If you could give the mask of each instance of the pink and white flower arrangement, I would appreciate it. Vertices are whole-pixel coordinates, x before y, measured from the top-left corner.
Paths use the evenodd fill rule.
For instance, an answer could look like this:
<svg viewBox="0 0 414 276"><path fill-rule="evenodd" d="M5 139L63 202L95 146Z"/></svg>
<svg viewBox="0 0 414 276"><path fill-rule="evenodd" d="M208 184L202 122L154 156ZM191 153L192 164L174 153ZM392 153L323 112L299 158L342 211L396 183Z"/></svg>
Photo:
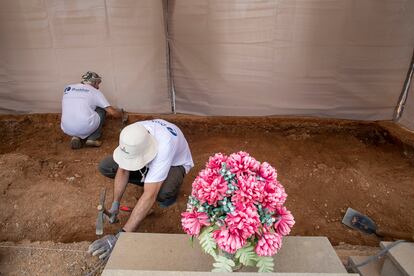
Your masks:
<svg viewBox="0 0 414 276"><path fill-rule="evenodd" d="M249 265L255 265L260 268L258 272L273 271L273 261L271 257L281 249L283 236L288 235L295 222L292 214L284 205L287 195L283 186L277 179L277 172L268 162L261 163L246 152L241 151L227 156L220 153L211 156L206 164L206 168L201 171L192 184L192 193L188 200L186 212L182 212L182 226L184 231L193 237L198 237L203 250L213 256L216 262L213 271L231 271L240 264Z"/></svg>

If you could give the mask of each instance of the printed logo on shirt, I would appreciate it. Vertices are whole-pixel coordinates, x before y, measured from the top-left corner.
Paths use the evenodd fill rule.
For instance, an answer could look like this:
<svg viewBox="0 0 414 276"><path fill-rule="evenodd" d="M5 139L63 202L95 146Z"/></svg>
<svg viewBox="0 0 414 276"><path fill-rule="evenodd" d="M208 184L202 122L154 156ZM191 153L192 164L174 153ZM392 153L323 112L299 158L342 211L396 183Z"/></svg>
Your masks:
<svg viewBox="0 0 414 276"><path fill-rule="evenodd" d="M172 129L174 128L168 127L167 128L167 124L161 121L157 120L152 120L152 122L160 124L161 126L165 126L170 133L174 136L177 136L177 134L176 130Z"/></svg>
<svg viewBox="0 0 414 276"><path fill-rule="evenodd" d="M177 132L172 128L171 127L167 127L167 129L172 135L177 136Z"/></svg>
<svg viewBox="0 0 414 276"><path fill-rule="evenodd" d="M73 91L84 92L88 92L91 90L83 88L78 88L74 87L70 89Z"/></svg>
<svg viewBox="0 0 414 276"><path fill-rule="evenodd" d="M166 126L167 125L163 122L158 120L153 120L151 121L159 124L162 126Z"/></svg>
<svg viewBox="0 0 414 276"><path fill-rule="evenodd" d="M84 92L90 92L90 90L85 88L81 88L71 87L69 86L64 89L64 94L66 94L71 91Z"/></svg>

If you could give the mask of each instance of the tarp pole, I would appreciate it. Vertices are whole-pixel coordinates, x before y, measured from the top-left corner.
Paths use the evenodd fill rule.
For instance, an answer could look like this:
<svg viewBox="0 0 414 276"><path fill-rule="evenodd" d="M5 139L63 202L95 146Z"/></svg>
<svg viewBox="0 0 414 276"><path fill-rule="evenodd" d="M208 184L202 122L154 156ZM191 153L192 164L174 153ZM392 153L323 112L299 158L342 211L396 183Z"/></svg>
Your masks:
<svg viewBox="0 0 414 276"><path fill-rule="evenodd" d="M400 119L403 113L405 105L407 99L411 84L414 72L414 50L413 48L413 53L409 69L404 83L403 88L398 101L398 104L395 110L394 114L393 121L396 122Z"/></svg>
<svg viewBox="0 0 414 276"><path fill-rule="evenodd" d="M168 86L171 104L171 110L173 114L176 114L176 106L175 104L176 100L175 95L174 82L172 76L172 71L171 66L172 62L171 47L170 43L171 39L170 40L169 25L168 21L169 19L169 8L170 0L162 0L163 1L164 17L164 25L166 44L166 52L167 58L166 56L167 74Z"/></svg>

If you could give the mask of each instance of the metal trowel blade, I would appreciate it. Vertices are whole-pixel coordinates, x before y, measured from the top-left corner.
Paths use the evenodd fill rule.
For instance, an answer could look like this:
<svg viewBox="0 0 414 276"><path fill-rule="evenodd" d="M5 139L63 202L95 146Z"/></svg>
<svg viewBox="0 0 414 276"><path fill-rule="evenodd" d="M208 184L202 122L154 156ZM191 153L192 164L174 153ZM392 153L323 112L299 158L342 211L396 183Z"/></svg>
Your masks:
<svg viewBox="0 0 414 276"><path fill-rule="evenodd" d="M367 234L375 234L377 229L377 226L374 221L367 216L351 208L348 208L346 213L342 221L342 223L346 225L351 228L355 229Z"/></svg>

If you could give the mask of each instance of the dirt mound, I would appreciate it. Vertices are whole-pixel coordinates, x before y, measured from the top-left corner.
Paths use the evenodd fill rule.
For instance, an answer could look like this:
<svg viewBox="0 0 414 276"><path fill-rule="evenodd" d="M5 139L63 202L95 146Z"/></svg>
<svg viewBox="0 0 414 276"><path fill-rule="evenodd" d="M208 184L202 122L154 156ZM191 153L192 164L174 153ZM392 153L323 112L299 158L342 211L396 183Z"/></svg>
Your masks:
<svg viewBox="0 0 414 276"><path fill-rule="evenodd" d="M139 228L139 232L181 233L180 214L185 208L193 179L203 167L209 156L216 152L230 153L244 149L260 161L267 161L278 169L278 177L289 195L287 205L294 215L297 223L291 235L304 235L327 236L334 245L340 242L378 246L378 240L373 237L365 236L342 225L341 220L347 207L351 207L371 216L381 227L406 231L414 231L414 204L413 199L414 167L411 147L397 139L390 131L379 124L332 120L268 118L212 118L178 115L161 117L178 124L188 139L196 167L186 177L177 204L167 209L155 208L155 213L146 219ZM60 129L58 115L0 116L0 201L1 241L18 241L24 240L65 242L88 241L95 239L96 207L101 189L106 187L108 191L107 205L111 202L112 181L101 176L97 169L98 162L111 153L117 145L121 125L119 121L109 120L104 129L103 146L99 148L84 148L74 151L69 148L70 137L65 136ZM129 185L122 204L133 207L141 193L140 187ZM104 226L106 233L116 232L126 220L129 214L121 213L121 224ZM135 116L130 121L148 119L152 116ZM414 136L404 132L406 142Z"/></svg>

